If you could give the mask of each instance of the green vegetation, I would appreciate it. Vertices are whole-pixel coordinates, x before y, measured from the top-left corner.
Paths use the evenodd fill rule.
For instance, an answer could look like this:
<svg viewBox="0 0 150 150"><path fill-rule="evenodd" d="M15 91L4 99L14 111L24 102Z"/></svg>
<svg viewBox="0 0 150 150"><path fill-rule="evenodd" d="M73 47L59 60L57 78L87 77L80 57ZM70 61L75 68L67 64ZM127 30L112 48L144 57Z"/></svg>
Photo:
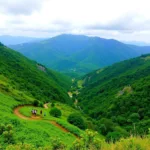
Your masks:
<svg viewBox="0 0 150 150"><path fill-rule="evenodd" d="M150 102L149 104L150 96L150 77L149 73L150 67L150 55L144 55L140 57L119 63L106 68L95 71L83 77L78 81L73 79L74 81L71 87L70 78L69 78L48 69L40 64L30 60L0 44L0 126L0 149L12 150L17 149L24 150L40 149L38 150L47 149L82 150L86 149L93 150L93 149L112 150L127 150L131 149L136 150L148 150L150 146L150 137L147 129L150 127ZM34 115L30 112L36 109L38 114ZM67 94L68 90L73 97L71 100ZM73 107L72 101L75 100L75 110ZM89 128L88 131L84 129Z"/></svg>
<svg viewBox="0 0 150 150"><path fill-rule="evenodd" d="M52 144L51 138L58 137L61 139L64 144L69 145L75 140L75 136L69 132L65 132L56 127L47 120L49 116L49 111L41 107L45 102L54 101L52 100L64 102L68 104L72 103L67 94L67 90L69 89L70 85L70 79L60 74L50 70L39 64L26 58L20 54L6 47L1 44L0 47L0 117L0 124L2 124L0 127L0 131L2 135L0 137L0 149L4 149L11 143L15 144L20 143L28 143L35 146L37 148L41 146L50 145ZM46 110L45 120L24 120L16 116L13 111L15 107L26 104L33 104L40 107L34 107L39 109L37 115L42 117L40 114L40 110L43 110L43 116L44 114L44 110ZM21 109L18 111L22 114L26 114L25 116L31 117L31 111L34 106L28 106L24 109L28 111L23 111L24 107ZM3 126L7 127L10 124L13 126L13 130L8 130Z"/></svg>
<svg viewBox="0 0 150 150"><path fill-rule="evenodd" d="M29 121L31 120L25 120L18 118L14 113L13 115L13 110L16 106L21 104L22 103L15 100L15 99L0 92L0 125L0 133L6 133L1 136L0 134L0 146L4 149L11 143L17 144L18 143L27 143L30 145L34 145L35 147L39 147L50 146L52 143L51 138L58 137L60 138L63 143L67 145L71 145L75 138L71 133L66 133L62 131L58 128L51 124L48 120L53 120L53 118L49 119L48 118L49 110L45 109L47 112L47 116L43 119L45 119L45 121L39 120ZM26 106L25 112L29 115L27 116L31 116L31 110L35 107L30 106ZM7 126L10 124L13 126L12 130L13 132L4 132L6 131L10 131L10 126ZM38 114L42 108L38 107ZM7 139L10 138L10 135L13 135L13 139ZM44 108L43 107L43 112L44 112ZM64 121L62 120L62 122L66 122ZM30 107L29 108L29 109L26 108ZM66 123L67 125L67 120Z"/></svg>
<svg viewBox="0 0 150 150"><path fill-rule="evenodd" d="M32 115L31 110L32 110L36 109L37 111L37 116L44 120L45 121L55 121L60 125L66 129L71 133L79 137L80 137L83 132L81 131L83 130L81 130L75 126L68 123L67 120L67 115L73 112L77 112L77 111L70 107L66 105L64 105L60 103L56 103L56 106L62 106L60 107L64 109L61 109L62 115L60 118L56 118L50 115L49 112L53 107L49 109L45 109L40 107L26 106L25 106L21 108L20 108L19 112L25 116L28 117L32 117ZM41 116L40 112L42 109L43 114ZM45 113L45 117L44 115Z"/></svg>
<svg viewBox="0 0 150 150"><path fill-rule="evenodd" d="M11 48L20 52L29 58L30 58L47 66L48 67L66 74L67 75L73 77L78 77L90 72L96 69L104 67L120 61L138 56L142 54L150 51L149 49L145 51L145 50L139 47L133 47L129 45L127 45L115 40L110 40L104 39L97 37L90 37L79 35L59 35L61 36L54 37L43 41L37 42L28 43L17 45L12 45Z"/></svg>
<svg viewBox="0 0 150 150"><path fill-rule="evenodd" d="M85 123L81 116L79 115L81 114L73 113L69 115L67 121L68 119L68 122L80 128L81 129L85 129L86 127Z"/></svg>
<svg viewBox="0 0 150 150"><path fill-rule="evenodd" d="M60 118L62 114L60 109L59 109L55 107L54 107L49 111L51 112L49 112L51 116L59 118L59 116Z"/></svg>
<svg viewBox="0 0 150 150"><path fill-rule="evenodd" d="M8 150L36 150L34 149L41 150L48 150L46 149L53 150L91 150L149 150L150 148L150 138L148 137L140 138L142 137L132 137L132 136L126 139L123 138L115 143L112 142L108 143L107 143L103 140L96 137L96 134L98 133L88 130L86 130L86 132L84 136L80 139L75 140L72 144L72 146L70 147L62 142L63 141L58 138L55 138L51 139L52 143L52 145L48 145L44 147L40 147L38 148L33 145L29 144L22 144L10 145L5 149Z"/></svg>
<svg viewBox="0 0 150 150"><path fill-rule="evenodd" d="M96 119L95 124L97 126L97 130L104 135L108 137L114 137L116 140L116 136L121 137L125 137L130 134L139 135L147 134L150 126L150 102L149 104L150 96L149 88L150 86L150 64L149 55L143 55L140 57L121 62L113 65L109 67L105 68L97 73L97 71L91 73L87 75L82 78L83 82L83 87L80 91L80 93L77 98L78 98L78 105L82 108L84 112L90 115L91 117Z"/></svg>
<svg viewBox="0 0 150 150"><path fill-rule="evenodd" d="M38 68L39 64L30 60L29 60L17 52L11 50L4 46L0 46L0 83L1 81L0 87L1 91L7 93L15 98L15 99L24 101L24 103L26 103L31 100L32 102L32 99L36 99L42 101L50 101L54 99L63 102L70 103L70 100L67 94L67 89L68 89L70 85L69 81L66 77L62 76L59 74L45 68L45 72L44 72Z"/></svg>
<svg viewBox="0 0 150 150"><path fill-rule="evenodd" d="M69 132L74 134L75 136L80 137L81 137L81 136L84 132L82 130L75 126L66 122L67 121L60 120L56 120L57 123L69 131Z"/></svg>

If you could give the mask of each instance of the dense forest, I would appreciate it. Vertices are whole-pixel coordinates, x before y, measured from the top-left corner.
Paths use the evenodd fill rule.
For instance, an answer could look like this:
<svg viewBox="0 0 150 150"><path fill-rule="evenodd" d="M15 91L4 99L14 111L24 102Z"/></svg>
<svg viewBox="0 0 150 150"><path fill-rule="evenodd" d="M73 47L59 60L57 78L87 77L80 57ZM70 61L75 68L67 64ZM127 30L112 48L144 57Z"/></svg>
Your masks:
<svg viewBox="0 0 150 150"><path fill-rule="evenodd" d="M149 89L150 91L150 55L142 55L141 57L135 58L115 64L111 66L101 69L95 71L89 74L84 76L81 81L82 81L82 88L79 88L80 93L77 97L78 101L79 101L78 105L80 105L85 113L89 114L90 117L94 118L99 131L104 135L109 136L113 135L120 136L126 136L132 133L133 134L144 135L148 133L148 129L150 126L150 94Z"/></svg>
<svg viewBox="0 0 150 150"><path fill-rule="evenodd" d="M21 96L21 92L34 98L35 99L39 100L44 102L54 100L54 99L63 102L70 103L70 100L67 94L67 91L70 87L71 82L70 78L67 77L49 69L48 69L42 65L34 61L32 61L28 59L19 53L12 50L8 48L1 44L0 47L0 76L5 82L4 84L0 83L0 89L8 93L17 99L24 99L26 102L26 98L22 95ZM21 97L16 96L18 95L15 91L15 90L19 92L20 92L20 96Z"/></svg>

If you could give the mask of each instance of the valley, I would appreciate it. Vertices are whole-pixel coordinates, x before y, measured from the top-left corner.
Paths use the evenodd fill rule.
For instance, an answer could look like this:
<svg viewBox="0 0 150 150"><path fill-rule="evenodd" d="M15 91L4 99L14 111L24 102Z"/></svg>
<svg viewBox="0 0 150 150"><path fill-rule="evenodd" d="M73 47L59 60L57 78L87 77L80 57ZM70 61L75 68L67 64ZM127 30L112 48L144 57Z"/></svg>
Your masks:
<svg viewBox="0 0 150 150"><path fill-rule="evenodd" d="M150 150L150 6L150 0L47 0L0 0L0 150Z"/></svg>
<svg viewBox="0 0 150 150"><path fill-rule="evenodd" d="M132 145L135 150L138 144L143 150L148 150L150 141L149 136L150 119L149 107L150 109L149 96L149 86L150 55L146 54L132 59L122 61L106 67L104 67L82 76L70 77L54 71L35 61L27 58L21 54L1 44L0 45L0 123L0 149L21 149L25 150L30 149L54 149L79 150L86 146L86 149L95 150L99 150L101 148L105 150L113 149L114 150L120 149L126 145L126 150L130 148L130 141L133 141ZM31 113L32 109L37 111L36 116Z"/></svg>

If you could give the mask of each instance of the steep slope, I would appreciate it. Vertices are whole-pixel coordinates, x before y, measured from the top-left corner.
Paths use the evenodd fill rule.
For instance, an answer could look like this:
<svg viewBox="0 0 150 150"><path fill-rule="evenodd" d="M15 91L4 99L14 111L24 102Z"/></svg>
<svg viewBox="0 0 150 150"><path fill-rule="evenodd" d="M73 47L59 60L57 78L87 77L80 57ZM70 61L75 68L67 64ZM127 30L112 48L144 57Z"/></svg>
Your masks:
<svg viewBox="0 0 150 150"><path fill-rule="evenodd" d="M0 91L1 91L10 95L19 100L23 100L26 102L33 99L37 99L44 102L46 101L55 100L68 103L70 102L70 100L67 94L67 90L70 86L70 84L69 79L64 76L60 75L60 74L50 70L39 64L35 62L30 60L23 56L21 54L10 49L1 44L0 47ZM27 98L32 97L29 99Z"/></svg>
<svg viewBox="0 0 150 150"><path fill-rule="evenodd" d="M11 48L20 52L26 56L43 64L49 67L58 71L66 73L72 76L75 75L82 75L89 72L94 70L95 69L113 64L113 63L128 59L134 57L139 56L143 53L142 50L136 50L136 48L127 45L115 40L109 40L97 37L90 37L79 35L59 35L61 36L54 37L40 42L23 44L11 46ZM150 48L149 51L150 53Z"/></svg>
<svg viewBox="0 0 150 150"><path fill-rule="evenodd" d="M106 117L111 122L115 123L123 127L126 131L131 132L131 130L137 133L147 133L150 126L150 91L149 93L150 87L150 55L143 55L140 57L121 62L105 68L98 70L87 75L82 78L83 87L80 91L80 94L78 96L79 104L85 112L95 119L100 120L100 124L104 124Z"/></svg>

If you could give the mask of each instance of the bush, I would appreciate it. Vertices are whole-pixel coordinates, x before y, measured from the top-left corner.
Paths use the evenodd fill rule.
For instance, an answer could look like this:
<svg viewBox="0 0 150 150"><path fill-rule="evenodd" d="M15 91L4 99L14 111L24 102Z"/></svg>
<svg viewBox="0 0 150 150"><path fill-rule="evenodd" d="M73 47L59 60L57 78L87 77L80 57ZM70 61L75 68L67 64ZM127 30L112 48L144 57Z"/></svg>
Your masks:
<svg viewBox="0 0 150 150"><path fill-rule="evenodd" d="M73 113L69 115L67 121L68 119L68 122L80 128L81 129L85 129L86 127L85 123L83 119L80 115L80 114Z"/></svg>
<svg viewBox="0 0 150 150"><path fill-rule="evenodd" d="M34 100L33 104L34 106L38 106L39 105L39 101L38 100Z"/></svg>
<svg viewBox="0 0 150 150"><path fill-rule="evenodd" d="M8 124L6 127L6 131L11 131L13 128L12 124Z"/></svg>
<svg viewBox="0 0 150 150"><path fill-rule="evenodd" d="M3 133L4 137L4 141L8 143L13 143L14 142L13 135L13 131L11 130L9 131L4 131Z"/></svg>
<svg viewBox="0 0 150 150"><path fill-rule="evenodd" d="M121 138L121 134L118 132L109 132L106 137L106 141L109 142L115 142L119 140Z"/></svg>
<svg viewBox="0 0 150 150"><path fill-rule="evenodd" d="M53 140L52 138L52 150L65 150L66 149L66 145L58 138L54 138Z"/></svg>
<svg viewBox="0 0 150 150"><path fill-rule="evenodd" d="M107 135L109 131L110 132L113 132L116 125L116 124L113 123L111 119L103 118L102 119L96 122L96 123L99 128L99 132L103 134L103 135Z"/></svg>
<svg viewBox="0 0 150 150"><path fill-rule="evenodd" d="M129 118L131 121L132 122L138 122L140 118L140 117L138 113L132 113L129 117Z"/></svg>
<svg viewBox="0 0 150 150"><path fill-rule="evenodd" d="M55 103L53 101L51 104L51 107L55 107Z"/></svg>
<svg viewBox="0 0 150 150"><path fill-rule="evenodd" d="M41 107L43 107L44 104L42 103L44 102L40 102L38 106Z"/></svg>
<svg viewBox="0 0 150 150"><path fill-rule="evenodd" d="M50 110L50 115L58 118L59 117L61 117L62 113L61 112L58 108L54 107Z"/></svg>
<svg viewBox="0 0 150 150"><path fill-rule="evenodd" d="M66 129L71 133L79 137L81 137L81 135L82 131L77 127L73 125L68 123L61 120L57 120L57 123Z"/></svg>
<svg viewBox="0 0 150 150"><path fill-rule="evenodd" d="M83 149L88 150L101 150L101 145L102 141L98 138L96 138L97 132L94 132L90 130L86 130L85 133L81 139L79 141L78 139L74 142L73 143L71 149L72 150L85 150Z"/></svg>
<svg viewBox="0 0 150 150"><path fill-rule="evenodd" d="M5 125L4 124L0 124L0 135L3 134L3 133L5 129Z"/></svg>

